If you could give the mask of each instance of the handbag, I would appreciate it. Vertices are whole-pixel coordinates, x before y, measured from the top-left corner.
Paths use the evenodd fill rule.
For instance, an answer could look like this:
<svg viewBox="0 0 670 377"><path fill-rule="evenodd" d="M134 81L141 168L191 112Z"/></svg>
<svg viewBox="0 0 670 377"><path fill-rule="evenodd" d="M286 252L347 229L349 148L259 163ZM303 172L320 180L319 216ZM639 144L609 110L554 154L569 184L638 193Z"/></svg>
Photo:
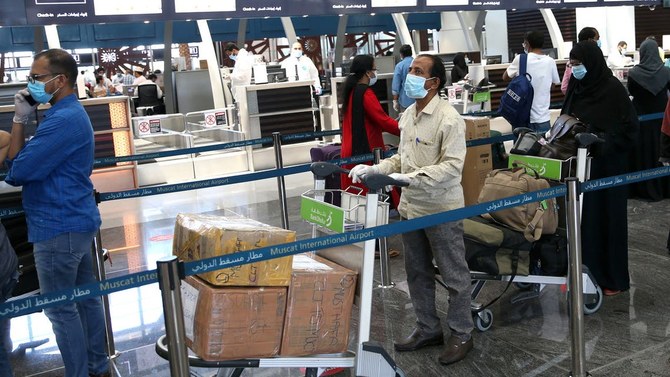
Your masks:
<svg viewBox="0 0 670 377"><path fill-rule="evenodd" d="M571 157L576 156L579 145L575 137L578 133L589 132L588 126L577 118L567 114L562 114L555 122L550 131L545 144L542 145L537 156L562 160L566 160Z"/></svg>
<svg viewBox="0 0 670 377"><path fill-rule="evenodd" d="M532 131L532 129L524 127L521 127L514 130L514 134L518 137L510 151L510 153L518 155L524 155L537 156L540 150L541 146L539 140L541 139L541 135Z"/></svg>

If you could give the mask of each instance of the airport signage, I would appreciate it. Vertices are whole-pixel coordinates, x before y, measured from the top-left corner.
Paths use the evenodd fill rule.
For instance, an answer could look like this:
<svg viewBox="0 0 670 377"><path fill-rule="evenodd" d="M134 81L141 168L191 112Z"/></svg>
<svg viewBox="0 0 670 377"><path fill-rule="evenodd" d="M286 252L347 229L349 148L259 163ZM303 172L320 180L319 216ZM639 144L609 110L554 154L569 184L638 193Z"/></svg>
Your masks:
<svg viewBox="0 0 670 377"><path fill-rule="evenodd" d="M473 10L552 8L571 8L600 6L645 5L654 6L662 4L662 0L224 0L75 0L25 0L25 16L21 15L21 8L16 6L15 0L0 0L0 19L3 25L38 25L113 22L126 22L170 20L248 18L291 16L332 15L369 13L428 12Z"/></svg>

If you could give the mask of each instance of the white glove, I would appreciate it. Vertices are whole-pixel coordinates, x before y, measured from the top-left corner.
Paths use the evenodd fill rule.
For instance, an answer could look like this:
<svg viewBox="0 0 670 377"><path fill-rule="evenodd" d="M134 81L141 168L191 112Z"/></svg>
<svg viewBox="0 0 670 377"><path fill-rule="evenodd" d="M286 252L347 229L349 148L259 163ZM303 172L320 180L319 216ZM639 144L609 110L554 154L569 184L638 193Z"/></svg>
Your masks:
<svg viewBox="0 0 670 377"><path fill-rule="evenodd" d="M314 92L316 96L317 95L321 95L322 93L322 88L315 88Z"/></svg>
<svg viewBox="0 0 670 377"><path fill-rule="evenodd" d="M400 112L400 108L398 100L393 100L393 108L396 112Z"/></svg>
<svg viewBox="0 0 670 377"><path fill-rule="evenodd" d="M666 161L662 162L663 165L666 166L670 166L670 161Z"/></svg>
<svg viewBox="0 0 670 377"><path fill-rule="evenodd" d="M378 169L376 166L372 166L364 164L360 164L355 166L351 169L349 173L349 177L351 178L353 183L361 183L364 177L369 174L374 174L378 173Z"/></svg>
<svg viewBox="0 0 670 377"><path fill-rule="evenodd" d="M408 175L399 173L393 173L388 176L400 182L401 182L409 184L411 183L411 179Z"/></svg>
<svg viewBox="0 0 670 377"><path fill-rule="evenodd" d="M29 104L25 97L30 95L29 91L24 88L15 94L15 114L13 120L14 123L18 123L23 124L27 123L30 116L34 111L38 104L32 105Z"/></svg>
<svg viewBox="0 0 670 377"><path fill-rule="evenodd" d="M409 184L411 180L410 177L405 174L395 173L393 173L389 175L389 177L401 182L404 182ZM390 185L385 187L385 191L387 192L391 192L393 190L394 186Z"/></svg>

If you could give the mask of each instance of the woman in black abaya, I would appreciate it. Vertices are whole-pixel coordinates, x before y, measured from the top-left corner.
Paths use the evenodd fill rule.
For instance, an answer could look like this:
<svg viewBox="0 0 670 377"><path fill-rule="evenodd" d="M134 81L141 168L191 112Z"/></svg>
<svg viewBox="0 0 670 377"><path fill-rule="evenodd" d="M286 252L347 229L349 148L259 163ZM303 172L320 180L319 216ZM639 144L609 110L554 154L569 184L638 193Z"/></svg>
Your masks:
<svg viewBox="0 0 670 377"><path fill-rule="evenodd" d="M465 60L465 53L459 52L454 56L453 61L454 66L451 71L451 79L453 84L457 83L457 82L465 79L469 72L469 70Z"/></svg>
<svg viewBox="0 0 670 377"><path fill-rule="evenodd" d="M595 145L591 148L592 161L590 174L591 180L625 173L630 146L636 141L639 126L636 113L624 87L612 74L606 63L600 48L593 41L583 41L574 46L570 53L570 62L573 71L570 79L562 113L575 116L590 126L590 130L603 138L606 143ZM589 192L584 195L582 218L582 240L583 262L591 271L606 295L613 295L629 289L627 219L627 186L620 186L612 188ZM586 73L580 76L585 67Z"/></svg>
<svg viewBox="0 0 670 377"><path fill-rule="evenodd" d="M640 46L640 64L630 69L628 76L628 90L633 99L633 104L638 115L663 113L668 100L667 91L670 87L670 68L665 67L658 53L658 46L655 40L647 39ZM654 168L661 166L659 162L660 139L662 119L654 119L640 122L640 130L639 139L634 147L629 164L629 171L636 171ZM665 177L639 182L629 186L630 196L655 201L661 200L665 197L670 197L670 177Z"/></svg>

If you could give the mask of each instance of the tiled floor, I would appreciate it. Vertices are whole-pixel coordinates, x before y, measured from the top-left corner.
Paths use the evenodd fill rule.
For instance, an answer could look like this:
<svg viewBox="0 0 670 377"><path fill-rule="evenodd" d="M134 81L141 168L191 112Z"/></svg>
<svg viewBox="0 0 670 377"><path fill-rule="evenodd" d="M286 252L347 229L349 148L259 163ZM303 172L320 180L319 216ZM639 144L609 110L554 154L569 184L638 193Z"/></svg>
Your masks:
<svg viewBox="0 0 670 377"><path fill-rule="evenodd" d="M374 290L371 339L381 342L408 376L567 376L571 367L570 335L565 293L557 286L548 286L538 298L512 305L508 299L518 291L516 287L511 288L500 301L491 307L494 315L493 327L487 332L474 332L475 347L466 360L448 367L441 366L436 360L441 351L438 347L407 353L395 353L391 342L410 333L414 319L410 302L405 292L403 261L400 257L391 259L392 279L397 283L396 288ZM586 368L595 376L670 376L670 257L665 247L670 220L670 200L654 203L629 200L629 253L632 289L615 297L607 297L599 312L585 318ZM275 179L255 183L101 203L103 218L102 238L104 247L110 250L114 265L106 265L108 278L155 268L157 259L170 254L175 215L180 212L237 214L278 226L281 220ZM120 355L113 361L118 376L169 376L168 362L157 356L154 347L156 339L164 333L161 299L157 284L114 293L109 296L116 349ZM60 376L64 374L49 322L41 313L13 319L11 334L15 349L11 359L17 376ZM310 237L311 227L299 220L299 194L312 186L310 173L287 177L290 228L296 230L301 238ZM247 369L242 376L300 376L299 369ZM485 289L483 301L502 291L504 283L490 283ZM21 344L47 339L47 343L26 351ZM446 314L445 292L441 289L438 308ZM390 239L391 248L402 249L399 236ZM214 370L198 370L201 375L216 374ZM349 370L341 376L354 375Z"/></svg>

